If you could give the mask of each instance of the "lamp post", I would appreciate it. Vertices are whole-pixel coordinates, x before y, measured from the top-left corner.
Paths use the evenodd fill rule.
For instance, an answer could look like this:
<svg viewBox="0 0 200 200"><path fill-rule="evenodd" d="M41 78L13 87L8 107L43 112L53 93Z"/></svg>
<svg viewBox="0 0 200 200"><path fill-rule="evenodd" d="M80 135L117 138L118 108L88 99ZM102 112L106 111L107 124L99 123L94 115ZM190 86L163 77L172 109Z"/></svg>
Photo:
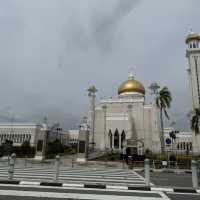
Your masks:
<svg viewBox="0 0 200 200"><path fill-rule="evenodd" d="M155 94L153 95L158 94L158 90L160 87L157 82L155 82L151 83L151 84L148 88L153 92L150 94Z"/></svg>
<svg viewBox="0 0 200 200"><path fill-rule="evenodd" d="M61 134L62 128L57 127L59 128L56 129L57 133L57 137L56 137L58 140L58 132L60 135L60 143L61 141Z"/></svg>
<svg viewBox="0 0 200 200"><path fill-rule="evenodd" d="M92 137L92 151L94 151L94 144L95 144L94 140L95 124L95 99L97 90L95 86L93 85L89 87L88 90L88 95L90 102L90 110L89 108L90 114L90 118L91 122L90 125L91 129L90 134Z"/></svg>

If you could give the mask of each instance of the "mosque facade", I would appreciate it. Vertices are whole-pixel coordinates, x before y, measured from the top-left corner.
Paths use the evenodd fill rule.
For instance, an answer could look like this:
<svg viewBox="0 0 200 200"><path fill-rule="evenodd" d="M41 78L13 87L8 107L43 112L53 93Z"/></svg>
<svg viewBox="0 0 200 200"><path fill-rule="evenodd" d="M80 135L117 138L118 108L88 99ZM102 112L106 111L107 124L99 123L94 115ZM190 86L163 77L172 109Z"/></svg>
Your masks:
<svg viewBox="0 0 200 200"><path fill-rule="evenodd" d="M120 152L129 150L129 153L136 153L139 155L143 155L146 150L150 150L155 153L159 153L161 149L160 144L159 112L155 102L156 94L156 90L152 94L152 103L148 104L145 104L145 89L142 83L134 79L133 75L131 73L128 79L121 84L118 89L118 94L117 98L113 99L101 99L99 104L97 106L96 103L95 94L97 90L96 90L95 86L91 86L88 90L89 92L90 108L88 114L87 123L90 128L90 135L89 139L90 147L100 150L109 150L120 151Z"/></svg>

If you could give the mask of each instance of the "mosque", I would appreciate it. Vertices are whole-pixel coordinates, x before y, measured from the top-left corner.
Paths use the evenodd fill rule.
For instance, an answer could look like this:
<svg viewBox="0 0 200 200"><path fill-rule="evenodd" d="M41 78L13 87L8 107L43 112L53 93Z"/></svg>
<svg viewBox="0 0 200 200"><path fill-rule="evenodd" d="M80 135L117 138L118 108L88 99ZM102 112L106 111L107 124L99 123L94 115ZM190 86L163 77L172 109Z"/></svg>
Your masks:
<svg viewBox="0 0 200 200"><path fill-rule="evenodd" d="M142 83L136 80L135 79L132 73L130 73L129 78L120 85L118 89L118 97L115 99L101 99L99 105L96 105L95 99L96 95L96 90L95 86L91 86L88 90L89 94L88 93L89 98L90 106L87 119L87 124L90 129L90 134L89 138L90 146L95 149L101 150L105 150L126 151L128 150L131 154L143 155L146 149L148 149L155 153L159 153L161 148L160 146L159 111L157 107L155 102L156 92L159 87L154 82L154 87L149 87L152 91L152 102L149 104L145 104L145 89Z"/></svg>

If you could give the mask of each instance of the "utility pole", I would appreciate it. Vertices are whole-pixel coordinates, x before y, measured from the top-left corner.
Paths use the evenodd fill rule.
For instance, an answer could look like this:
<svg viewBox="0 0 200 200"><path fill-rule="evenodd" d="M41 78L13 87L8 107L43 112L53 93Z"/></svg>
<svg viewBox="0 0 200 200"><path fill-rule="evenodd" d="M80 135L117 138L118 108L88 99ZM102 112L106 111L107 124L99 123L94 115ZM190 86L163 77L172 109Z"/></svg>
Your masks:
<svg viewBox="0 0 200 200"><path fill-rule="evenodd" d="M89 111L90 112L89 117L91 130L90 131L90 137L92 141L92 151L94 151L94 144L95 144L94 140L95 134L94 136L95 132L94 134L95 130L95 99L97 90L95 86L93 85L88 88L89 106L90 106Z"/></svg>

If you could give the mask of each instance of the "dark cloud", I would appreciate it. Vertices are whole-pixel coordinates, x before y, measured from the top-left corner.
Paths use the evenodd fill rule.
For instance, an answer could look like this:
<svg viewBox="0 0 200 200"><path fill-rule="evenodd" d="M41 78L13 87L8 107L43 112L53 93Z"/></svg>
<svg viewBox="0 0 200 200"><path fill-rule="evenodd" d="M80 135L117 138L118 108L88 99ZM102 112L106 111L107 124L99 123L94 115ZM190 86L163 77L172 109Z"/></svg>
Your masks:
<svg viewBox="0 0 200 200"><path fill-rule="evenodd" d="M116 0L111 9L109 9L106 13L104 9L102 9L102 13L94 13L91 19L92 30L93 36L94 37L97 44L101 50L103 52L107 53L112 50L112 47L113 49L116 42L117 44L116 37L116 33L118 30L120 24L124 17L125 17L136 7L139 2L139 0Z"/></svg>
<svg viewBox="0 0 200 200"><path fill-rule="evenodd" d="M184 117L191 108L190 98L187 85L186 61L184 40L191 27L195 31L200 32L200 26L198 22L200 14L198 9L200 2L193 0L162 1L158 0L147 1L137 0L63 0L56 1L52 0L34 1L20 0L0 0L0 90L1 94L0 103L0 121L9 121L12 117L17 121L42 121L45 115L51 124L58 121L66 128L71 128L77 126L88 107L87 88L90 84L95 84L98 89L97 98L104 97L116 96L118 85L127 78L130 68L134 69L135 78L143 82L146 88L153 81L157 81L163 86L168 86L173 95L173 102L171 110L171 120L176 121L179 127L185 129L186 121ZM147 90L147 103L151 100Z"/></svg>

